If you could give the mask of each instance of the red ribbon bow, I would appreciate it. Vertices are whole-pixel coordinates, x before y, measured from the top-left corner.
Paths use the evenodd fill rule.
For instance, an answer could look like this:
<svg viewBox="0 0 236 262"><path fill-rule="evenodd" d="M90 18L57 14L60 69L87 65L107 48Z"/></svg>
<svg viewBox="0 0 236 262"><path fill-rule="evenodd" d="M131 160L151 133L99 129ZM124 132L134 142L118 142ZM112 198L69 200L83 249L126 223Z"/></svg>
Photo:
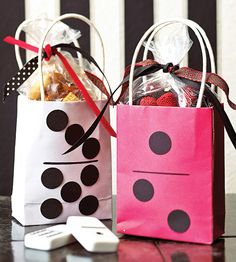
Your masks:
<svg viewBox="0 0 236 262"><path fill-rule="evenodd" d="M89 106L95 114L97 117L100 113L99 109L89 94L87 90L79 79L77 75L64 56L56 49L53 49L49 44L45 46L44 51L46 55L45 60L48 61L52 55L57 55L60 59L67 71L85 99ZM18 40L10 36L8 36L3 40L6 42L13 45L17 45L24 49L29 50L33 52L38 53L38 48L25 42L21 40ZM101 118L101 122L104 127L108 132L110 135L116 137L116 133L111 126L104 116Z"/></svg>

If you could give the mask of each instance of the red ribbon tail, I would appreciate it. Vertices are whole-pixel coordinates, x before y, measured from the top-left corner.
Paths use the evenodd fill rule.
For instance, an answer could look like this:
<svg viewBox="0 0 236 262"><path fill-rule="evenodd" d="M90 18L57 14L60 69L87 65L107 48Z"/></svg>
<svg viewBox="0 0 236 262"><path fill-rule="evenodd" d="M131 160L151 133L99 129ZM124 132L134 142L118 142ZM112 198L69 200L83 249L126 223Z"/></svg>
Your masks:
<svg viewBox="0 0 236 262"><path fill-rule="evenodd" d="M76 85L81 92L86 101L97 117L100 113L100 111L86 89L81 82L71 66L70 65L64 56L55 49L53 54L57 54L60 59L68 72ZM10 36L8 36L3 39L4 42L14 45L17 45L22 48L28 50L38 53L38 48L20 40L18 40ZM116 133L113 129L110 124L105 118L106 117L101 117L101 122L110 135L116 137ZM45 49L47 55L48 60L53 53L51 48L48 44Z"/></svg>
<svg viewBox="0 0 236 262"><path fill-rule="evenodd" d="M38 48L25 42L21 40L18 40L10 36L8 36L4 38L3 41L9 44L16 45L17 45L22 48L28 50L32 51L33 52L38 53Z"/></svg>
<svg viewBox="0 0 236 262"><path fill-rule="evenodd" d="M100 113L100 111L95 103L82 83L79 79L75 72L66 59L62 54L57 51L56 52L56 53L60 59L71 77L78 88L81 92L86 101L97 117ZM101 122L105 128L109 133L111 136L116 137L116 133L113 129L109 123L105 118L106 117L102 117L101 120Z"/></svg>

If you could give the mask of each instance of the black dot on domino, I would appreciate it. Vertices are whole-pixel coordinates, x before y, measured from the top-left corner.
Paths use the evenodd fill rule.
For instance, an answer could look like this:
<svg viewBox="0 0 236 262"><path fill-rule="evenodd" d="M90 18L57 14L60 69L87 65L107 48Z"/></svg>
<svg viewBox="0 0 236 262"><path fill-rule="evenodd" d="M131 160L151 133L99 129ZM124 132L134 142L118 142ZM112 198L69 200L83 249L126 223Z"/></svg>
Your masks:
<svg viewBox="0 0 236 262"><path fill-rule="evenodd" d="M81 195L82 190L79 184L75 182L68 182L62 187L61 192L61 196L63 200L70 203L70 202L74 202L74 201L78 200Z"/></svg>
<svg viewBox="0 0 236 262"><path fill-rule="evenodd" d="M190 218L188 214L185 211L181 210L173 210L173 211L169 213L168 218L168 224L171 229L175 232L182 233L186 232L190 226Z"/></svg>
<svg viewBox="0 0 236 262"><path fill-rule="evenodd" d="M151 200L153 198L154 194L154 188L152 184L152 183L145 179L140 179L136 181L133 186L133 193L136 199L142 202L146 202Z"/></svg>
<svg viewBox="0 0 236 262"><path fill-rule="evenodd" d="M79 204L79 212L80 210L81 214L86 215L91 215L97 211L99 205L99 201L98 200L95 196L90 195L85 197L84 197Z"/></svg>
<svg viewBox="0 0 236 262"><path fill-rule="evenodd" d="M152 134L149 139L149 146L152 152L158 155L162 155L167 154L170 150L172 146L172 144L171 139L167 133L161 131L157 131Z"/></svg>
<svg viewBox="0 0 236 262"><path fill-rule="evenodd" d="M74 125L70 125L66 130L65 134L65 138L66 142L70 145L72 145L82 137L84 133L84 130L82 126L78 124L72 124Z"/></svg>
<svg viewBox="0 0 236 262"><path fill-rule="evenodd" d="M96 166L92 165L88 165L84 167L81 173L81 179L82 183L86 186L90 186L94 185L97 181L99 177L99 172Z"/></svg>
<svg viewBox="0 0 236 262"><path fill-rule="evenodd" d="M54 219L58 217L62 212L63 208L61 202L59 200L51 198L44 201L41 205L40 209L41 213L45 218L50 219Z"/></svg>
<svg viewBox="0 0 236 262"><path fill-rule="evenodd" d="M90 159L91 159L97 156L100 150L100 145L99 141L95 138L88 138L84 143L82 147L82 152L85 158Z"/></svg>
<svg viewBox="0 0 236 262"><path fill-rule="evenodd" d="M41 181L43 185L47 188L52 189L54 189L60 186L63 181L63 175L61 171L59 169L55 168L47 168L43 173L41 177Z"/></svg>
<svg viewBox="0 0 236 262"><path fill-rule="evenodd" d="M48 115L46 121L48 128L56 132L61 131L65 129L67 125L69 120L67 115L64 111L60 110L53 110L55 111L51 111Z"/></svg>

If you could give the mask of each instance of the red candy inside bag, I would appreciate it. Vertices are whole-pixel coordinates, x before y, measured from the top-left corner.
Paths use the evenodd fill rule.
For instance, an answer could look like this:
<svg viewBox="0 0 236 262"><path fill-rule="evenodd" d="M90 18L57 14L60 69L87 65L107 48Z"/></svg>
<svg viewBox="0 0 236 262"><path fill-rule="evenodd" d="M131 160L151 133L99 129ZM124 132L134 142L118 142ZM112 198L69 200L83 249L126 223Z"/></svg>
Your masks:
<svg viewBox="0 0 236 262"><path fill-rule="evenodd" d="M135 79L132 86L132 99L133 105L146 106L161 106L184 107L196 107L199 91L199 84L193 83L187 83L183 80L177 77L172 71L161 69L153 73ZM158 32L153 41L151 41L150 45L145 47L152 53L154 59L154 63L156 62L161 65L166 65L170 64L178 66L191 47L192 45L192 41L189 37L188 30L186 26L180 24L170 25L170 28L167 33L165 29ZM124 93L120 101L122 103L127 104L129 100L129 90L127 89ZM204 97L203 99L202 106L209 106L208 102Z"/></svg>
<svg viewBox="0 0 236 262"><path fill-rule="evenodd" d="M189 83L186 83L175 76L169 74L162 77L163 72L156 72L156 73L143 77L141 77L135 80L133 86L133 105L148 106L161 106L184 107L196 107L199 91L200 84L189 81ZM122 97L120 101L121 103L128 104L128 100L129 98L127 89ZM209 106L208 102L204 97L203 99L202 106Z"/></svg>

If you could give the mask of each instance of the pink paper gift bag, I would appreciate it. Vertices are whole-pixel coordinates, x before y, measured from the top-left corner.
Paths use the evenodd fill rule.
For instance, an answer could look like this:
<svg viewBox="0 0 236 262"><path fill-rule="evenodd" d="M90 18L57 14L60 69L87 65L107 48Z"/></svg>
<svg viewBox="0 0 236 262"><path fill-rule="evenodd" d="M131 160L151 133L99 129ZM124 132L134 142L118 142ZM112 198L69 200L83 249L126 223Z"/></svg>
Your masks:
<svg viewBox="0 0 236 262"><path fill-rule="evenodd" d="M118 105L117 110L117 201L117 229L119 233L201 243L211 243L224 232L224 135L222 123L213 108L198 108L152 107L140 106Z"/></svg>
<svg viewBox="0 0 236 262"><path fill-rule="evenodd" d="M203 40L205 41L210 57L212 72L214 73L214 58L210 44L202 28L192 21L184 19L177 19L156 24L147 30L137 45L130 68L129 89L129 104L117 105L117 229L119 233L190 242L210 244L224 232L224 136L223 123L218 112L220 103L217 111L212 107L201 107L205 88L206 74L206 52ZM182 107L148 106L132 105L133 87L134 66L139 51L145 39L151 34L145 47L149 45L151 39L160 28L175 22L185 24L193 30L199 41L203 59L203 65L200 91L196 107ZM163 69L164 74L170 74ZM144 76L141 81L146 81ZM144 60L146 59L144 51Z"/></svg>

